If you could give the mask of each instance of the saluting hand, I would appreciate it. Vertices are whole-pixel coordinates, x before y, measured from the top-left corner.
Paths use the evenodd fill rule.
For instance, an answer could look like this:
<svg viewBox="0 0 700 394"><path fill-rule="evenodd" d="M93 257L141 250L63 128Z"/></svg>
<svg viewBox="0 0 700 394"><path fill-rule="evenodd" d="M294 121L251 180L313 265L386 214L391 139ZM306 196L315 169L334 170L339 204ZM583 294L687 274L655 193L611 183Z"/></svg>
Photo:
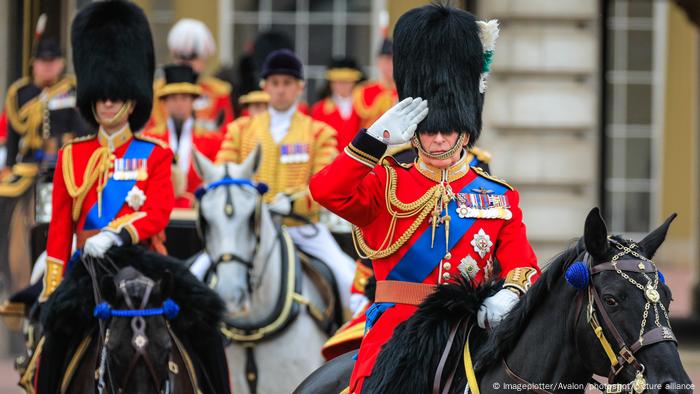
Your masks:
<svg viewBox="0 0 700 394"><path fill-rule="evenodd" d="M415 98L408 97L392 107L371 125L366 133L388 145L402 144L410 141L414 134L418 124L428 115L428 102L419 97Z"/></svg>

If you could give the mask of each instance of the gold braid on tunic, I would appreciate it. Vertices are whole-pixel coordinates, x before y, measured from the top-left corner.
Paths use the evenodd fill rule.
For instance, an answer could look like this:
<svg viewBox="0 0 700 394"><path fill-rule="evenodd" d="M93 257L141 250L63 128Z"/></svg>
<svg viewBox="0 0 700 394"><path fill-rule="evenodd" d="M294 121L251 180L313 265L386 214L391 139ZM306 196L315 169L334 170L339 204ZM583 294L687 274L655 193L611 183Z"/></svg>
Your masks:
<svg viewBox="0 0 700 394"><path fill-rule="evenodd" d="M449 243L449 225L450 217L447 211L447 204L455 197L447 178L447 171L443 171L443 181L430 188L427 192L415 201L408 203L401 202L396 195L396 189L397 177L395 169L385 164L384 168L387 172L388 181L385 190L385 197L386 207L391 216L391 221L385 238L377 250L373 249L367 244L360 228L353 226L352 238L356 251L361 258L374 259L384 258L393 254L410 239L427 216L432 214L432 241L434 241L436 227L439 221L443 221L445 225L446 239L446 251ZM391 242L395 235L397 219L410 218L415 217L414 221L396 241ZM445 215L441 219L439 215L444 211Z"/></svg>
<svg viewBox="0 0 700 394"><path fill-rule="evenodd" d="M82 185L78 186L75 179L72 152L72 144L68 144L64 149L62 159L62 173L68 194L73 198L72 215L73 220L77 221L80 215L83 202L93 185L97 182L97 190L98 216L101 216L101 202L102 192L106 184L109 177L110 162L110 153L108 147L101 147L96 149L92 154L87 164Z"/></svg>

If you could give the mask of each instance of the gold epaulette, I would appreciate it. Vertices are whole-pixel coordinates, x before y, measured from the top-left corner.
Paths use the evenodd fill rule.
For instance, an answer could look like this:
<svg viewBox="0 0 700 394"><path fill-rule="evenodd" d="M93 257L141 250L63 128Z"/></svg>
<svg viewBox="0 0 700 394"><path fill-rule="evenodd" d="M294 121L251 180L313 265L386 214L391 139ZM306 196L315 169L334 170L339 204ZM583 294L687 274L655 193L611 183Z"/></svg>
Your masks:
<svg viewBox="0 0 700 394"><path fill-rule="evenodd" d="M140 132L133 134L135 138L143 141L150 142L163 148L167 149L168 147L167 143L157 138L152 137L144 135Z"/></svg>
<svg viewBox="0 0 700 394"><path fill-rule="evenodd" d="M144 132L153 135L162 135L166 133L167 128L165 124L163 122L152 127Z"/></svg>
<svg viewBox="0 0 700 394"><path fill-rule="evenodd" d="M207 76L200 78L200 83L208 86L215 94L220 95L230 95L232 88L230 83L214 77Z"/></svg>
<svg viewBox="0 0 700 394"><path fill-rule="evenodd" d="M483 162L481 163L489 164L492 158L492 155L488 151L480 149L481 148L475 147L471 147L468 151L474 156L476 157L478 161Z"/></svg>
<svg viewBox="0 0 700 394"><path fill-rule="evenodd" d="M382 166L387 167L399 167L405 169L409 169L413 167L413 163L402 163L392 156L388 155L384 155L386 156L382 157L381 162Z"/></svg>
<svg viewBox="0 0 700 394"><path fill-rule="evenodd" d="M63 146L64 148L69 145L73 144L92 140L96 138L97 134L95 132L94 134L90 134L83 136L74 138L66 142Z"/></svg>
<svg viewBox="0 0 700 394"><path fill-rule="evenodd" d="M515 188L508 184L505 180L498 178L495 177L489 174L481 168L476 166L472 166L471 168L479 175L483 177L499 184L506 187L510 190L515 190L513 189Z"/></svg>

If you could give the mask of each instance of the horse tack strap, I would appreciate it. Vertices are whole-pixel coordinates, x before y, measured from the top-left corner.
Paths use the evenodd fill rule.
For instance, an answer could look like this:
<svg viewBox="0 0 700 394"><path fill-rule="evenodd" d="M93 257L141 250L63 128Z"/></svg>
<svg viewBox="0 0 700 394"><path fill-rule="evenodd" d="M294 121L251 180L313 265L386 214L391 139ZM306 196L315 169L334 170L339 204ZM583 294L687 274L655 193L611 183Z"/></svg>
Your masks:
<svg viewBox="0 0 700 394"><path fill-rule="evenodd" d="M629 260L618 260L616 264L617 268L622 271L631 272L637 272L644 273L642 272L652 273L657 271L657 268L651 263L647 261L635 259L631 259ZM594 275L604 271L616 271L615 266L611 262L608 262L595 265L591 268L591 273Z"/></svg>
<svg viewBox="0 0 700 394"><path fill-rule="evenodd" d="M539 394L553 394L552 392L542 389L536 387L528 381L522 378L510 369L504 357L502 363L504 368L507 376L515 382L528 388L529 391Z"/></svg>
<svg viewBox="0 0 700 394"><path fill-rule="evenodd" d="M677 343L676 337L670 329L666 327L657 327L643 334L642 339L637 341L630 346L630 350L635 353L641 349L642 347L651 345L659 342L670 341Z"/></svg>
<svg viewBox="0 0 700 394"><path fill-rule="evenodd" d="M447 342L444 349L439 362L434 379L433 386L432 394L440 394L440 386L442 378L443 371L451 350L456 334L461 326L463 321L460 320L459 322L453 325L450 331ZM445 387L447 390L447 386L451 384L451 381L454 375L454 371L446 383Z"/></svg>
<svg viewBox="0 0 700 394"><path fill-rule="evenodd" d="M418 306L431 294L436 290L436 286L431 284L409 282L389 280L377 281L375 299L375 303L384 303L382 302L404 304Z"/></svg>

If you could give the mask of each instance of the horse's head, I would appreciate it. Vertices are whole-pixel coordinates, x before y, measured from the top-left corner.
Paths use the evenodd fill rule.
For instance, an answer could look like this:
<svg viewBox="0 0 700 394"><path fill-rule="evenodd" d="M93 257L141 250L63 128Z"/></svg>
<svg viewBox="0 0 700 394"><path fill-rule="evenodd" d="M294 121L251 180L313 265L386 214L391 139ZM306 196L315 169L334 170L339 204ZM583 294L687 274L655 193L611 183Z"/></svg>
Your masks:
<svg viewBox="0 0 700 394"><path fill-rule="evenodd" d="M168 273L163 281L155 282L132 267L125 267L114 276L105 276L101 284L102 297L106 302L96 308L96 314L106 321L105 345L107 352L107 359L105 383L124 392L134 393L161 392L168 377L169 365L169 356L172 345L166 322L167 314L173 312L147 314L142 312L147 310L156 311L163 306L172 286L172 278Z"/></svg>
<svg viewBox="0 0 700 394"><path fill-rule="evenodd" d="M247 310L250 303L250 275L259 240L260 217L262 213L262 194L265 190L263 185L250 181L259 164L261 153L258 145L242 164L227 163L214 165L209 159L195 151L194 163L206 186L202 188L199 194L199 224L200 234L204 239L206 251L213 262L215 277L214 288L226 303L228 311L235 314Z"/></svg>
<svg viewBox="0 0 700 394"><path fill-rule="evenodd" d="M605 223L597 208L590 212L586 220L584 238L586 253L582 262L577 262L567 270L567 279L579 289L581 311L578 317L579 349L599 349L599 351L581 353L586 362L596 374L610 377L617 383L633 382L639 384L646 383L647 392L660 392L664 393L691 392L677 389L690 381L681 363L668 315L672 298L670 290L652 259L665 238L670 225L676 215L670 216L663 224L637 243L618 237L609 237ZM595 331L599 326L603 335L597 336Z"/></svg>

